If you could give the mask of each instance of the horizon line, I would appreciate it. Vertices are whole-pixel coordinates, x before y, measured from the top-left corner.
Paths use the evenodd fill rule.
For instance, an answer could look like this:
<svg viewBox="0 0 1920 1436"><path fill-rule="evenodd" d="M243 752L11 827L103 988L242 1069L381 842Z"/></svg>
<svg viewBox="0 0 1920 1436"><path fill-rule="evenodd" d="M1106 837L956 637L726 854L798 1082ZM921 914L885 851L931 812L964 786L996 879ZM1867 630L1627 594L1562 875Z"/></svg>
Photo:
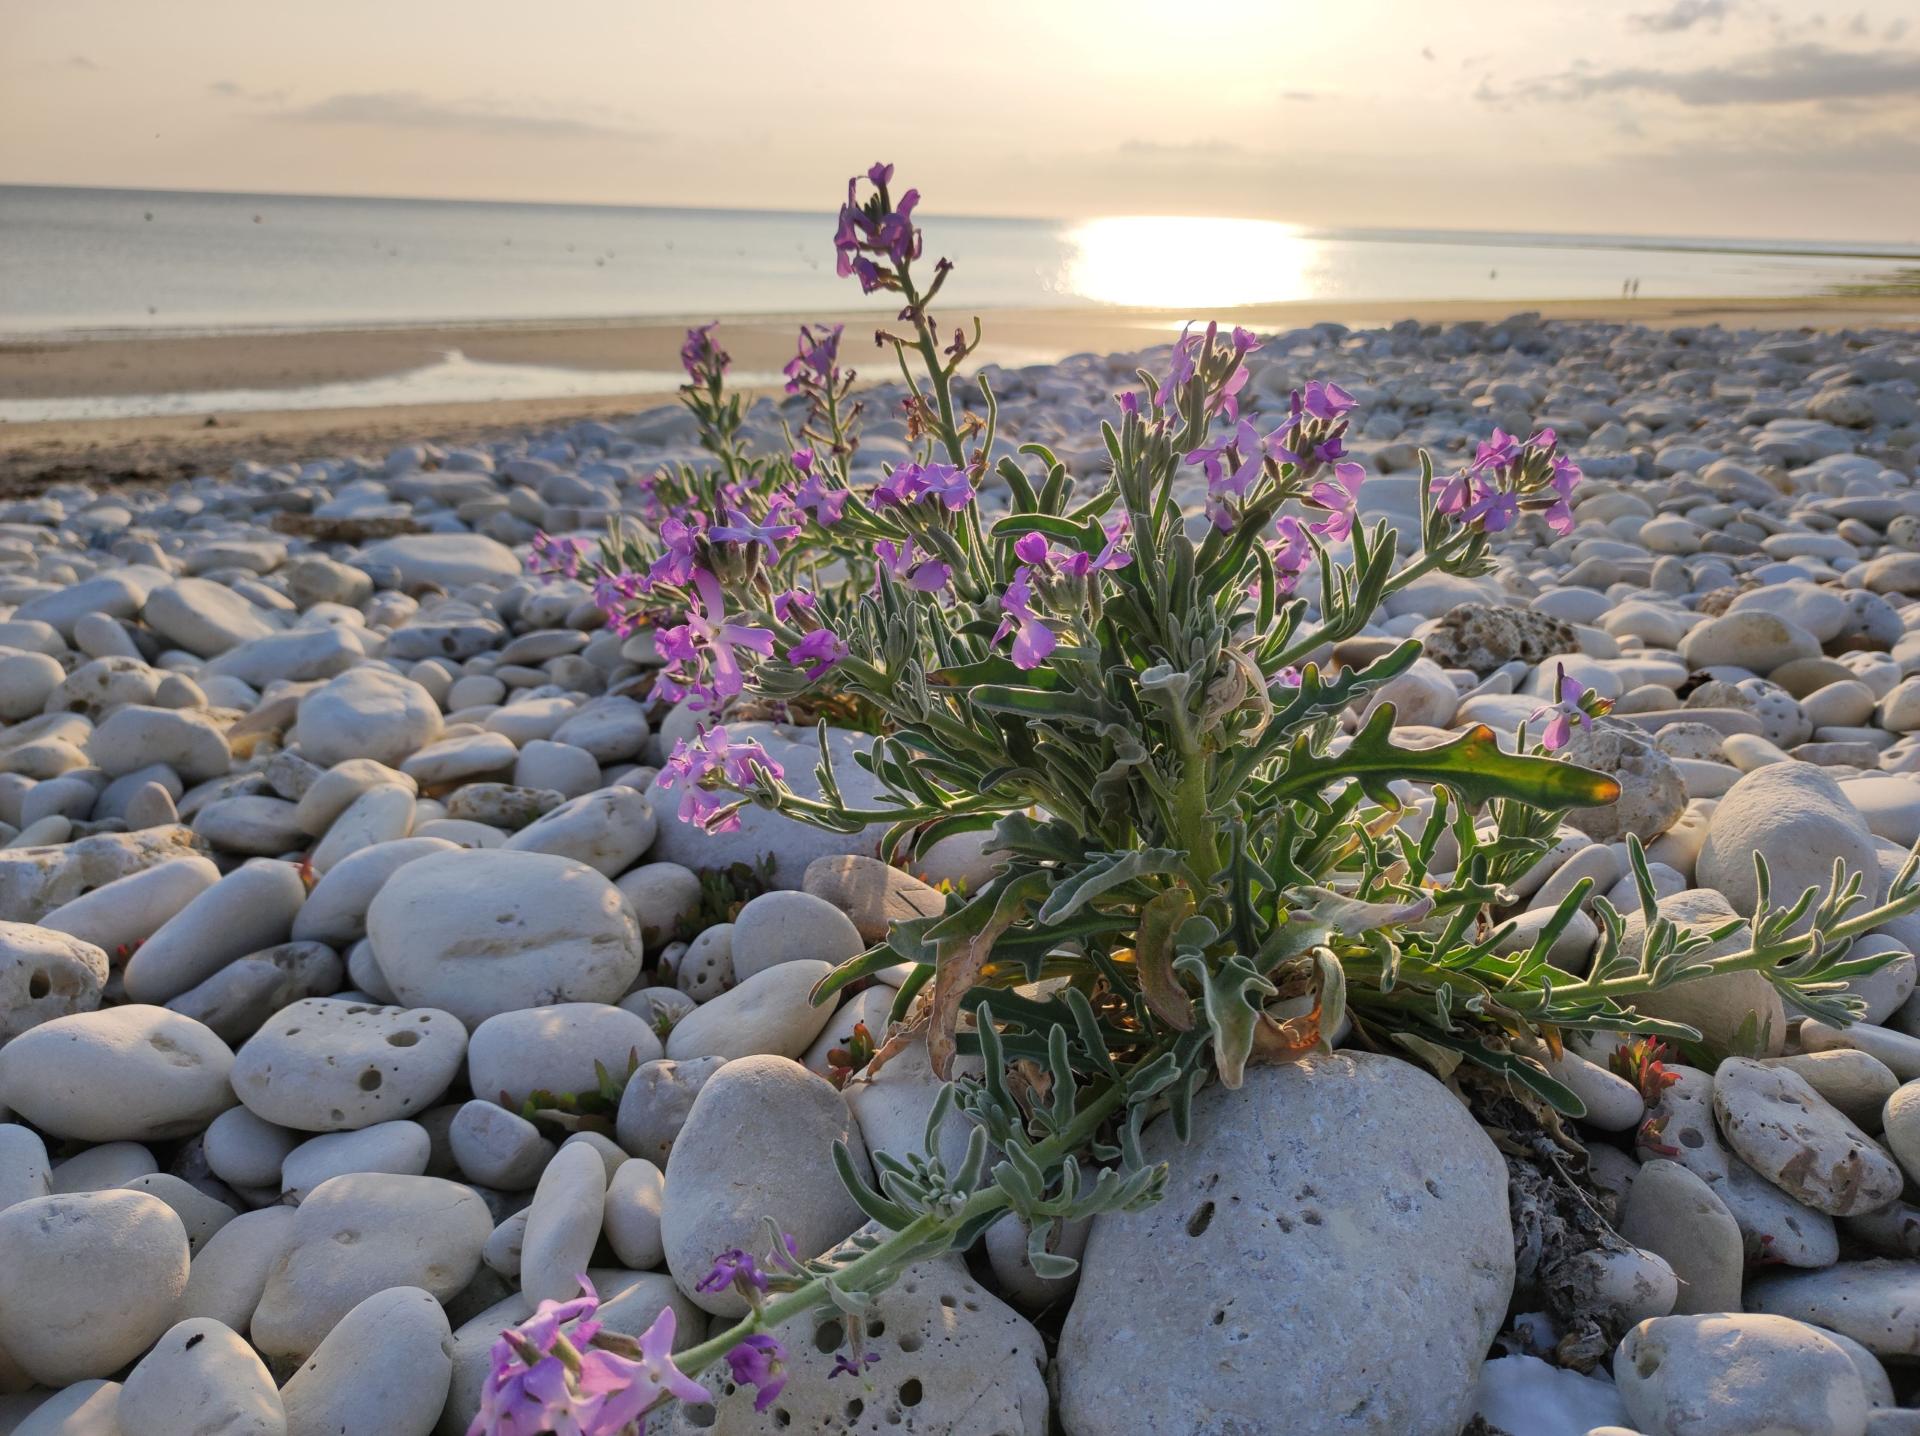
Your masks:
<svg viewBox="0 0 1920 1436"><path fill-rule="evenodd" d="M1283 225L1296 231L1299 237L1356 240L1385 236L1403 242L1447 242L1456 238L1482 241L1543 240L1556 247L1577 248L1709 249L1721 253L1813 253L1838 258L1920 259L1920 238L1901 241L1867 241L1834 237L1709 235L1640 231L1479 230L1426 226L1311 224L1265 216L1177 213L1107 212L1074 216L956 212L940 216L944 220L1068 226L1113 219L1169 219L1224 220ZM671 204L581 200L547 200L275 190L242 190L62 183L0 179L0 189L167 195L224 199L280 199L560 209L630 210L689 214L831 218L833 211L770 206ZM1443 236L1441 240L1423 240L1420 236ZM1783 245L1821 248L1779 249Z"/></svg>

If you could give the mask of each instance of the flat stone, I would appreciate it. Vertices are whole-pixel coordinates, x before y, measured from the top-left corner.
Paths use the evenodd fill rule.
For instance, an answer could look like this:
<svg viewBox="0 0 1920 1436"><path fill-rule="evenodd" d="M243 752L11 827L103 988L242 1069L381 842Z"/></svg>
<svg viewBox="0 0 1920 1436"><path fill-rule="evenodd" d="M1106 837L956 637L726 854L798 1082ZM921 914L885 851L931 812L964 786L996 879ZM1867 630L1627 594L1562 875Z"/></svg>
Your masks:
<svg viewBox="0 0 1920 1436"><path fill-rule="evenodd" d="M243 1103L264 1120L294 1130L318 1132L349 1131L408 1116L433 1104L457 1074L467 1046L467 1032L453 1015L437 1009L376 1006L332 998L308 998L280 1010L246 1042L234 1059L231 1084Z"/></svg>
<svg viewBox="0 0 1920 1436"><path fill-rule="evenodd" d="M1714 1107L1722 1132L1733 1149L1750 1165L1804 1205L1837 1216L1883 1208L1900 1195L1905 1180L1898 1166L1865 1134L1791 1069L1730 1057L1714 1073Z"/></svg>
<svg viewBox="0 0 1920 1436"><path fill-rule="evenodd" d="M484 1201L470 1188L434 1177L363 1173L336 1177L314 1189L297 1210L291 1243L271 1270L250 1328L254 1343L267 1358L305 1360L340 1321L366 1298L393 1286L419 1286L444 1304L472 1280L492 1224Z"/></svg>
<svg viewBox="0 0 1920 1436"><path fill-rule="evenodd" d="M165 1140L197 1133L235 1101L228 1080L234 1059L231 1050L204 1025L156 1006L126 1005L54 1019L34 1027L0 1048L0 1103L50 1134L90 1142Z"/></svg>

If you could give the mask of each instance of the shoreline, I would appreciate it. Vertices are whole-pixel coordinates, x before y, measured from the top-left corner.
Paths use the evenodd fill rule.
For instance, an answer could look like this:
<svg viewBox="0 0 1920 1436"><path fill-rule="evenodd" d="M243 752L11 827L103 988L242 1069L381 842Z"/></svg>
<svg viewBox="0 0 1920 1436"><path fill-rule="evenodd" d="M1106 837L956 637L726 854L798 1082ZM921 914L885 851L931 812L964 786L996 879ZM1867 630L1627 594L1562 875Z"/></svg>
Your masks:
<svg viewBox="0 0 1920 1436"><path fill-rule="evenodd" d="M19 400L280 389L374 380L420 369L453 348L480 363L535 365L567 370L676 374L684 322L651 318L227 334L0 340L0 397ZM278 462L381 449L403 441L469 442L527 428L626 414L674 401L657 387L617 393L320 408L218 410L152 416L0 422L0 495L21 495L61 482L172 482L243 459ZM988 330L980 360L1010 366L1050 362L1073 352L1127 352L1169 342L1188 318L1214 318L1265 332L1330 321L1372 328L1412 319L1425 323L1493 322L1531 310L1550 320L1596 320L1660 327L1719 324L1732 329L1920 328L1920 296L1748 298L1744 299L1369 302L1303 301L1201 313L1160 309L1020 309L980 311ZM740 372L777 372L791 354L799 322L846 322L843 358L873 379L893 378L892 365L863 337L876 315L763 316L721 321L725 344Z"/></svg>

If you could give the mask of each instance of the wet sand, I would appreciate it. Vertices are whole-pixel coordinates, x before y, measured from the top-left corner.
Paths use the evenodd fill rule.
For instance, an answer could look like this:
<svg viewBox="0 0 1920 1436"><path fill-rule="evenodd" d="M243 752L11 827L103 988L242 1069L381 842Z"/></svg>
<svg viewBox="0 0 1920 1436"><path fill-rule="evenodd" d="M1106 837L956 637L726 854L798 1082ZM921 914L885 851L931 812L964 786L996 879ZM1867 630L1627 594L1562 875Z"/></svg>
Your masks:
<svg viewBox="0 0 1920 1436"><path fill-rule="evenodd" d="M685 321L648 320L165 336L123 334L0 341L0 398L23 399L281 388L363 380L415 370L455 348L474 360L592 370L675 372ZM277 462L349 452L376 452L406 440L467 441L583 418L625 414L672 400L652 392L608 396L0 423L0 492L18 494L61 482L171 481L215 470L241 458ZM1330 320L1365 328L1412 318L1425 322L1496 321L1525 308L1552 318L1618 320L1660 326L1720 324L1730 328L1920 327L1920 297L1502 302L1305 302L1220 311L1212 317L1266 331ZM1078 309L989 311L982 360L1011 365L1048 361L1071 352L1132 350L1168 341L1190 313L1166 310ZM725 320L723 342L741 371L775 371L791 356L798 315ZM877 378L892 374L890 357L872 345L873 314L848 317L842 357Z"/></svg>

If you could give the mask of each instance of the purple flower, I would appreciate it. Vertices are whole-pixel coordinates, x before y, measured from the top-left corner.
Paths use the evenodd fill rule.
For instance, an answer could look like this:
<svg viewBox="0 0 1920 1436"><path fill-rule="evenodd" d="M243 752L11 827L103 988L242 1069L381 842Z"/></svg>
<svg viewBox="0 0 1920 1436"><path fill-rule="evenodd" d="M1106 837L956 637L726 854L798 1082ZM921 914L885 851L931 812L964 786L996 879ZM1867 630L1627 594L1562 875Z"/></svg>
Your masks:
<svg viewBox="0 0 1920 1436"><path fill-rule="evenodd" d="M1014 544L1014 554L1024 563L1031 566L1046 566L1048 559L1049 544L1045 535L1038 532L1031 532L1020 537Z"/></svg>
<svg viewBox="0 0 1920 1436"><path fill-rule="evenodd" d="M910 536L899 544L884 539L875 541L875 552L883 568L890 574L919 592L932 593L946 588L951 580L951 570L947 564L930 557L917 559L914 541Z"/></svg>
<svg viewBox="0 0 1920 1436"><path fill-rule="evenodd" d="M846 658L849 652L847 645L825 627L811 631L801 642L789 647L786 657L789 663L803 668L808 681L814 681Z"/></svg>
<svg viewBox="0 0 1920 1436"><path fill-rule="evenodd" d="M1244 355L1258 350L1263 346L1252 332L1237 325L1232 332L1232 345L1237 355Z"/></svg>
<svg viewBox="0 0 1920 1436"><path fill-rule="evenodd" d="M628 1342L626 1338L601 1338L601 1325L592 1319L599 1302L590 1284L581 1276L584 1296L565 1303L544 1301L525 1324L505 1330L490 1352L490 1370L482 1389L479 1411L467 1436L618 1436L664 1398L706 1402L712 1394L677 1369L670 1358L676 1319L670 1306L638 1340L639 1360L624 1357L596 1341Z"/></svg>
<svg viewBox="0 0 1920 1436"><path fill-rule="evenodd" d="M565 1302L550 1299L540 1302L534 1314L516 1329L521 1338L544 1354L551 1351L563 1328L572 1323L575 1329L568 1335L577 1342L587 1342L599 1329L599 1324L591 1320L599 1303L596 1290L584 1273L575 1277L583 1295Z"/></svg>
<svg viewBox="0 0 1920 1436"><path fill-rule="evenodd" d="M721 770L726 781L738 788L752 787L761 776L776 782L784 778L784 767L768 753L759 742L751 740L732 741L723 729L713 730L705 745L709 753L719 756Z"/></svg>
<svg viewBox="0 0 1920 1436"><path fill-rule="evenodd" d="M843 1375L859 1376L864 1366L877 1363L880 1359L878 1353L869 1352L853 1357L843 1353L837 1354L833 1367L828 1374L828 1379Z"/></svg>
<svg viewBox="0 0 1920 1436"><path fill-rule="evenodd" d="M759 1390L753 1405L756 1412L763 1412L777 1399L787 1382L788 1376L786 1368L787 1352L778 1340L766 1334L754 1334L745 1338L724 1355L736 1385L753 1385Z"/></svg>
<svg viewBox="0 0 1920 1436"><path fill-rule="evenodd" d="M754 740L733 741L724 728L716 726L703 731L693 740L679 740L656 781L659 788L682 790L679 818L713 833L737 831L739 800L735 795L716 793L703 784L714 774L737 789L753 788L762 778L776 782L784 778L784 768Z"/></svg>
<svg viewBox="0 0 1920 1436"><path fill-rule="evenodd" d="M864 204L858 200L858 176L849 180L847 200L839 212L834 240L837 272L840 276L857 275L866 294L884 288L898 288L893 276L921 253L921 232L912 224L912 213L920 198L917 190L909 189L894 202L886 190L894 171L891 165L875 164L866 175L875 192ZM883 270L870 256L883 255L893 267L892 271Z"/></svg>
<svg viewBox="0 0 1920 1436"><path fill-rule="evenodd" d="M1344 462L1334 465L1332 480L1322 480L1314 484L1306 499L1308 504L1328 511L1329 517L1310 525L1312 532L1329 541L1339 541L1349 536L1353 527L1357 497L1365 478L1364 470L1359 463Z"/></svg>
<svg viewBox="0 0 1920 1436"><path fill-rule="evenodd" d="M633 619L631 607L644 592L645 580L643 576L629 571L622 571L617 573L604 573L595 580L592 592L593 602L608 618L610 623L618 631L621 623Z"/></svg>
<svg viewBox="0 0 1920 1436"><path fill-rule="evenodd" d="M605 1400L595 1430L582 1436L618 1436L667 1396L686 1403L711 1403L714 1395L678 1369L671 1358L677 1322L672 1306L666 1307L638 1340L640 1358L631 1361L609 1352L590 1352L584 1361L580 1385L604 1392Z"/></svg>
<svg viewBox="0 0 1920 1436"><path fill-rule="evenodd" d="M727 621L720 582L709 571L695 568L690 579L697 601L683 623L663 631L656 643L660 652L669 662L659 681L667 697L697 695L709 703L734 697L744 690L744 677L737 650L744 649L764 655L773 652L774 637L770 630L743 626Z"/></svg>
<svg viewBox="0 0 1920 1436"><path fill-rule="evenodd" d="M1173 400L1179 389L1192 380L1197 371L1198 356L1204 341L1203 337L1189 334L1190 325L1184 327L1180 338L1174 345L1170 355L1168 375L1155 396L1155 403L1165 408Z"/></svg>
<svg viewBox="0 0 1920 1436"><path fill-rule="evenodd" d="M680 360L689 377L697 383L717 383L730 364L730 356L718 347L711 334L718 326L718 320L689 330L680 351Z"/></svg>
<svg viewBox="0 0 1920 1436"><path fill-rule="evenodd" d="M1034 532L1024 535L1014 543L1014 553L1027 567L1044 572L1058 572L1070 578L1083 578L1091 572L1124 568L1131 562L1131 555L1119 547L1130 531L1129 519L1124 515L1105 528L1106 544L1096 555L1084 551L1052 548L1044 533Z"/></svg>
<svg viewBox="0 0 1920 1436"><path fill-rule="evenodd" d="M1577 719L1587 731L1592 729L1592 718L1583 705L1587 690L1578 680L1567 675L1563 663L1557 666L1556 689L1557 701L1534 710L1529 716L1530 723L1548 714L1554 715L1542 733L1543 743L1548 750L1557 750L1566 746L1571 739L1573 721Z"/></svg>
<svg viewBox="0 0 1920 1436"><path fill-rule="evenodd" d="M1231 421L1239 418L1238 394L1249 381L1250 371L1243 365L1237 366L1215 395L1213 402L1223 410Z"/></svg>
<svg viewBox="0 0 1920 1436"><path fill-rule="evenodd" d="M806 388L821 388L831 384L836 377L838 349L844 326L837 323L829 328L823 326L817 334L811 326L801 325L796 355L782 368L786 379L785 392L797 393Z"/></svg>
<svg viewBox="0 0 1920 1436"><path fill-rule="evenodd" d="M1270 550L1283 593L1291 593L1297 584L1299 575L1314 564L1316 551L1305 527L1297 518L1287 515L1280 518L1275 526L1280 537Z"/></svg>
<svg viewBox="0 0 1920 1436"><path fill-rule="evenodd" d="M1509 491L1490 489L1462 512L1462 518L1468 522L1478 521L1484 530L1490 533L1503 531L1517 520L1519 513L1518 498Z"/></svg>
<svg viewBox="0 0 1920 1436"><path fill-rule="evenodd" d="M963 510L973 498L973 489L964 471L952 465L939 463L926 464L908 463L896 467L873 492L873 500L880 505L905 506L930 495L951 511Z"/></svg>
<svg viewBox="0 0 1920 1436"><path fill-rule="evenodd" d="M1072 577L1084 577L1089 571L1103 571L1124 568L1132 562L1132 556L1119 546L1130 534L1130 522L1124 514L1118 520L1104 528L1106 543L1097 556L1075 551L1060 562L1061 571Z"/></svg>
<svg viewBox="0 0 1920 1436"><path fill-rule="evenodd" d="M1218 528L1224 532L1232 527L1232 513L1225 501L1228 497L1243 498L1254 480L1260 475L1268 449L1254 425L1249 420L1240 420L1231 436L1214 445L1198 448L1184 455L1186 462L1200 465L1207 479L1209 503L1208 510ZM1229 471L1227 464L1236 453L1240 458Z"/></svg>
<svg viewBox="0 0 1920 1436"><path fill-rule="evenodd" d="M1358 405L1353 396L1336 383L1314 380L1306 383L1300 400L1301 406L1307 415L1323 421L1335 421Z"/></svg>
<svg viewBox="0 0 1920 1436"><path fill-rule="evenodd" d="M996 644L1010 633L1015 635L1011 656L1015 665L1024 671L1040 666L1057 645L1057 636L1032 610L1031 568L1021 567L1001 598L1001 606L1006 614L992 640Z"/></svg>
<svg viewBox="0 0 1920 1436"><path fill-rule="evenodd" d="M826 487L819 475L808 472L805 480L794 493L792 501L796 507L811 512L817 522L823 526L832 526L841 520L845 505L850 495L850 490Z"/></svg>
<svg viewBox="0 0 1920 1436"><path fill-rule="evenodd" d="M796 588L776 594L773 599L773 610L776 618L783 623L795 623L804 615L810 615L817 607L818 600L812 593Z"/></svg>
<svg viewBox="0 0 1920 1436"><path fill-rule="evenodd" d="M695 568L702 521L698 515L694 515L692 523L676 516L666 518L659 524L659 535L664 545L663 551L650 568L647 577L648 584L665 584L684 586L691 582Z"/></svg>
<svg viewBox="0 0 1920 1436"><path fill-rule="evenodd" d="M1440 514L1461 515L1475 501L1475 482L1471 471L1464 470L1450 478L1444 483L1434 501L1434 507Z"/></svg>
<svg viewBox="0 0 1920 1436"><path fill-rule="evenodd" d="M779 522L777 515L770 514L766 521L757 523L739 509L730 507L725 510L725 523L708 529L708 537L713 540L735 542L750 545L757 543L766 546L771 553L777 554L779 544L799 533L802 525Z"/></svg>
<svg viewBox="0 0 1920 1436"><path fill-rule="evenodd" d="M570 579L577 577L588 550L587 542L581 539L556 537L543 531L536 534L530 545L529 570L538 575L562 576Z"/></svg>
<svg viewBox="0 0 1920 1436"><path fill-rule="evenodd" d="M1472 468L1481 472L1510 465L1519 457L1519 444L1517 439L1496 427L1489 439L1478 444Z"/></svg>
<svg viewBox="0 0 1920 1436"><path fill-rule="evenodd" d="M717 1256L711 1270L696 1283L696 1291L710 1294L732 1286L745 1295L764 1294L768 1286L768 1279L760 1272L753 1256L740 1248L725 1250Z"/></svg>
<svg viewBox="0 0 1920 1436"><path fill-rule="evenodd" d="M1278 670L1269 681L1269 687L1290 688L1299 688L1303 681L1303 675L1297 667L1287 665Z"/></svg>

